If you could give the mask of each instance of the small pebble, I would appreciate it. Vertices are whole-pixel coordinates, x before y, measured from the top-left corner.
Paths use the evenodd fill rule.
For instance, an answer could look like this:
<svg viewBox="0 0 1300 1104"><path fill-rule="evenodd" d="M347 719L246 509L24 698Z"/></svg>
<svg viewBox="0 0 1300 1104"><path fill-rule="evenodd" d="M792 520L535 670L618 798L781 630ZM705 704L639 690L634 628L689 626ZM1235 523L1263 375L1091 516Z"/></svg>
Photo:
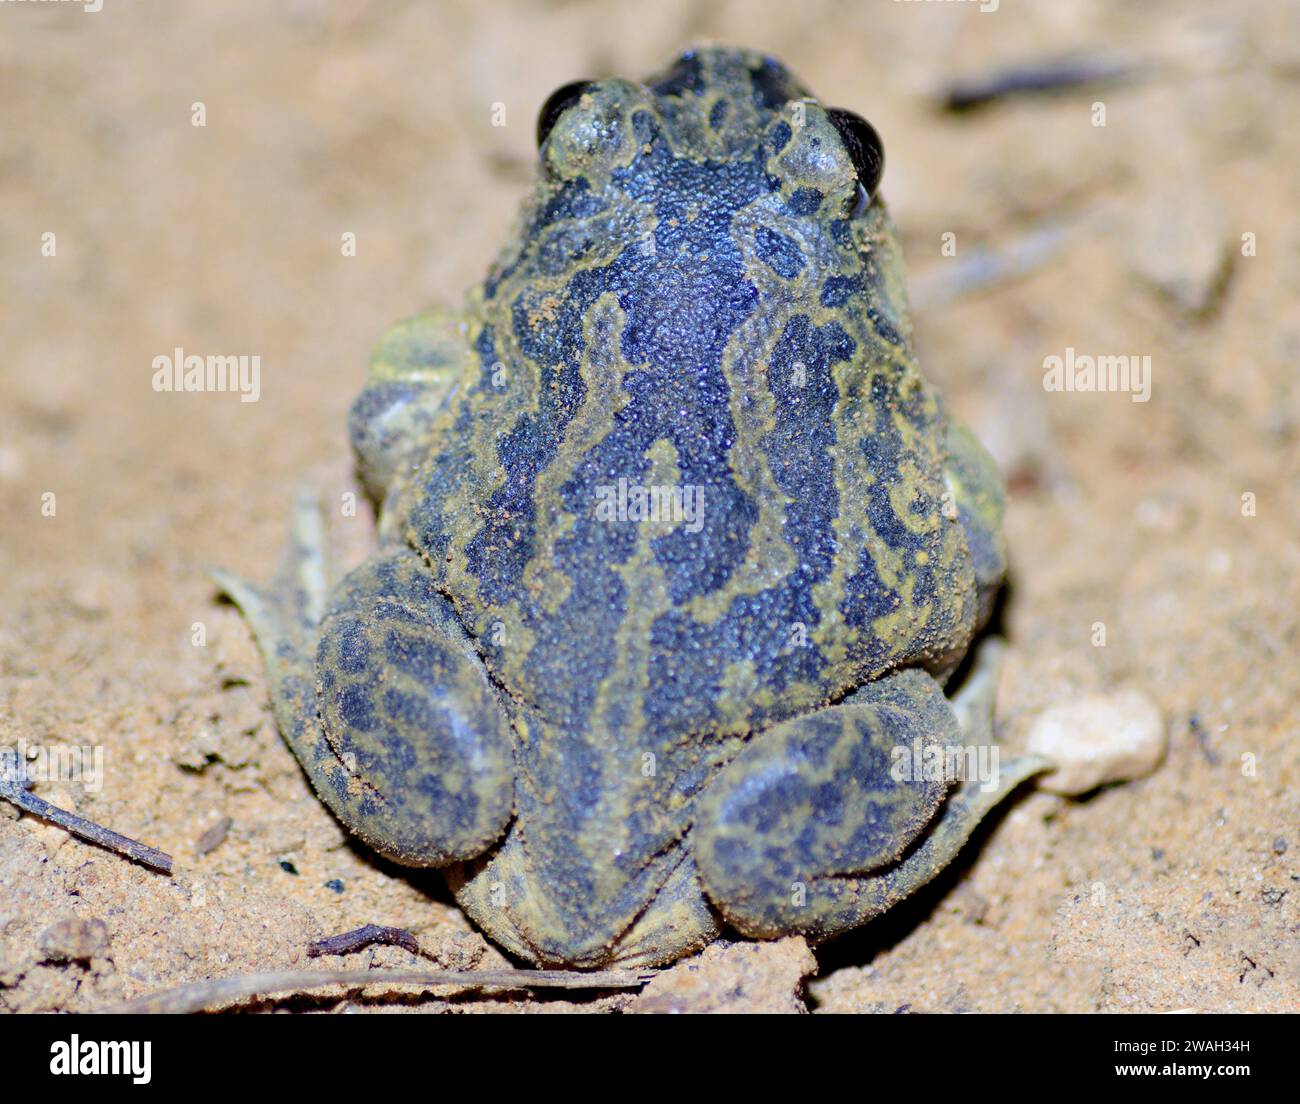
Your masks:
<svg viewBox="0 0 1300 1104"><path fill-rule="evenodd" d="M109 936L107 925L100 919L69 918L60 921L45 929L38 938L38 948L47 961L57 963L80 962L88 961L107 947Z"/></svg>
<svg viewBox="0 0 1300 1104"><path fill-rule="evenodd" d="M336 893L343 893L345 887L343 881L336 878L324 883L325 887Z"/></svg>
<svg viewBox="0 0 1300 1104"><path fill-rule="evenodd" d="M299 872L294 863L288 860L280 860L279 863L280 868L285 872L292 875L297 876Z"/></svg>
<svg viewBox="0 0 1300 1104"><path fill-rule="evenodd" d="M204 856L217 848L226 838L233 824L232 818L228 816L223 816L204 832L195 844L196 853L200 856Z"/></svg>
<svg viewBox="0 0 1300 1104"><path fill-rule="evenodd" d="M1058 769L1039 778L1039 788L1069 797L1082 794L1104 784L1135 779L1153 771L1165 755L1167 737L1159 709L1147 695L1131 688L1106 695L1089 696L1046 709L1035 721L1028 738L1028 750L1057 762Z"/></svg>
<svg viewBox="0 0 1300 1104"><path fill-rule="evenodd" d="M1280 855L1284 854L1287 850L1287 843L1284 837L1277 837L1273 842L1273 850L1275 854Z"/></svg>
<svg viewBox="0 0 1300 1104"><path fill-rule="evenodd" d="M1203 314L1213 306L1226 278L1231 256L1231 235L1225 227L1222 214L1204 193L1192 189L1134 220L1125 237L1128 265L1137 275L1165 295L1182 312L1193 315Z"/></svg>

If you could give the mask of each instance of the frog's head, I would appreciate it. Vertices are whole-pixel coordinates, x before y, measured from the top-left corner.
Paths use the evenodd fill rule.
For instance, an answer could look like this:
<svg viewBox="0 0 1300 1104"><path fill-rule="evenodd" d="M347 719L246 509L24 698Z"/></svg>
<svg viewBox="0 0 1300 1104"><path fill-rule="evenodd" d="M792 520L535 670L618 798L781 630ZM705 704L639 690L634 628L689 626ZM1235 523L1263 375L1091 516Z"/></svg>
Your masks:
<svg viewBox="0 0 1300 1104"><path fill-rule="evenodd" d="M547 176L556 183L581 180L604 191L637 175L641 184L657 183L659 192L670 190L674 182L665 170L672 160L738 165L755 164L767 177L765 191L779 189L788 196L815 189L830 218L866 212L883 171L883 150L874 129L851 111L821 106L779 61L744 49L712 48L686 52L662 73L641 84L619 79L571 82L552 93L538 115L537 138ZM797 206L808 211L814 198L804 193Z"/></svg>
<svg viewBox="0 0 1300 1104"><path fill-rule="evenodd" d="M729 333L758 306L816 311L864 294L899 346L907 341L902 277L890 223L877 193L883 164L882 145L872 126L851 112L821 106L779 62L750 50L713 48L689 51L645 84L622 79L577 82L558 89L538 115L541 179L526 209L522 230L485 286L490 299L505 280L528 299L547 299L563 286L568 294L617 290L626 310L631 301L664 319L691 314L683 330Z"/></svg>

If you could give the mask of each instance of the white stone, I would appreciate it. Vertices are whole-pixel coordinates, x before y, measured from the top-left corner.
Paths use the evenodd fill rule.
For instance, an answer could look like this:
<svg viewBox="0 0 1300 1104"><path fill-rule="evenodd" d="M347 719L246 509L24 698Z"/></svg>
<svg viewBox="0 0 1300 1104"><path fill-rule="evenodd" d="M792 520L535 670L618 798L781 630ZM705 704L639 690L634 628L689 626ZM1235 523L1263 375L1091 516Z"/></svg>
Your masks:
<svg viewBox="0 0 1300 1104"><path fill-rule="evenodd" d="M1067 796L1079 795L1107 783L1128 781L1151 773L1163 759L1168 741L1159 708L1145 693L1128 688L1109 695L1088 696L1046 709L1035 721L1028 737L1028 750L1046 757L1058 764L1058 769L1039 778L1039 788Z"/></svg>

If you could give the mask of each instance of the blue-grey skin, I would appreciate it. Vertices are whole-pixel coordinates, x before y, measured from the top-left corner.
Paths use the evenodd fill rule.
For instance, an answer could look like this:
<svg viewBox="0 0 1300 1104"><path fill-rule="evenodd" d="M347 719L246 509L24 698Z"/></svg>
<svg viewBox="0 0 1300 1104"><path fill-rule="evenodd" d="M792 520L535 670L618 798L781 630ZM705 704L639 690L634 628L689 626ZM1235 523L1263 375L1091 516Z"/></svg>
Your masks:
<svg viewBox="0 0 1300 1104"><path fill-rule="evenodd" d="M883 911L949 863L981 817L1043 762L1004 763L994 788L892 778L893 750L922 742L951 746L988 739L986 708L962 725L940 687L967 648L1003 575L1001 481L972 435L951 423L913 360L900 257L882 201L862 195L850 156L823 108L777 62L743 50L692 51L651 82L599 81L559 115L541 149L542 170L512 242L461 311L427 313L395 329L379 347L350 424L363 481L382 507L378 551L332 589L327 579L321 518L309 495L299 499L289 557L269 588L221 578L250 619L264 653L278 724L323 800L363 841L403 864L444 866L461 905L505 949L541 965L663 964L709 941L725 922L749 935L830 937ZM623 521L598 508L621 483L698 493L699 515Z"/></svg>

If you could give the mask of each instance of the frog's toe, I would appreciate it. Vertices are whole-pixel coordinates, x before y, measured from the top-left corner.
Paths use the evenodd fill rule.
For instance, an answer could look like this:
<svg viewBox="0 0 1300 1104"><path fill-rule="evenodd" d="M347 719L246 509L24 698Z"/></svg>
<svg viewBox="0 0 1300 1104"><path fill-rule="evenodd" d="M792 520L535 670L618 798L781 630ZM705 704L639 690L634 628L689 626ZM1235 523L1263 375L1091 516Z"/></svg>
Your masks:
<svg viewBox="0 0 1300 1104"><path fill-rule="evenodd" d="M311 486L305 484L296 491L290 529L290 541L276 573L269 585L260 586L218 569L211 573L221 592L234 601L249 621L269 667L273 667L277 656L303 647L322 614L328 591L325 524L319 496Z"/></svg>
<svg viewBox="0 0 1300 1104"><path fill-rule="evenodd" d="M292 516L290 542L277 572L268 585L255 584L218 569L211 573L219 589L239 607L252 629L264 661L273 709L278 727L320 792L328 788L320 774L333 763L322 737L317 715L312 640L328 591L326 564L325 527L319 496L307 485L297 492Z"/></svg>
<svg viewBox="0 0 1300 1104"><path fill-rule="evenodd" d="M1051 761L1035 755L1026 755L998 765L993 778L987 781L975 780L964 782L954 790L920 846L900 863L877 878L866 898L871 907L867 917L881 912L929 882L954 859L982 820L1024 781L1053 767Z"/></svg>
<svg viewBox="0 0 1300 1104"><path fill-rule="evenodd" d="M964 742L971 746L991 745L993 741L993 725L998 679L1006 651L1006 641L997 636L988 636L979 644L969 673L951 700L951 704Z"/></svg>
<svg viewBox="0 0 1300 1104"><path fill-rule="evenodd" d="M611 948L608 961L611 966L637 968L661 965L698 950L718 935L721 929L717 915L702 892L692 855L687 851L652 902Z"/></svg>
<svg viewBox="0 0 1300 1104"><path fill-rule="evenodd" d="M756 737L704 794L691 838L704 890L729 921L747 935L769 937L798 932L822 939L849 929L884 911L934 877L955 856L984 815L1043 764L1030 758L1003 765L994 778L964 784L947 796L949 776L940 771L913 770L918 749L936 747L962 755L969 747L939 686L921 671L904 671L869 685L840 704L784 723Z"/></svg>

